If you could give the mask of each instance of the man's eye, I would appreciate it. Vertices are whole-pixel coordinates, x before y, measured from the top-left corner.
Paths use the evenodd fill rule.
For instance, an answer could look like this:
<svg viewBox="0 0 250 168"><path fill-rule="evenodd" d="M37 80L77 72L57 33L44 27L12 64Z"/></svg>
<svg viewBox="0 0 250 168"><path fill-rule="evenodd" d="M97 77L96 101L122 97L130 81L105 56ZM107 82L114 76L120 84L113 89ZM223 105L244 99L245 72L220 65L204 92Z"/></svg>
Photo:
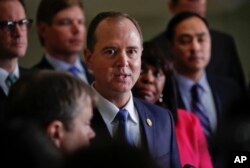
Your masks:
<svg viewBox="0 0 250 168"><path fill-rule="evenodd" d="M203 37L199 38L198 37L198 42L202 43L203 42L207 40Z"/></svg>
<svg viewBox="0 0 250 168"><path fill-rule="evenodd" d="M72 21L68 19L61 19L63 20L59 20L55 22L57 24L62 26L66 25L64 26L68 25L71 25L72 23Z"/></svg>
<svg viewBox="0 0 250 168"><path fill-rule="evenodd" d="M86 20L80 19L76 22L80 25L85 25L85 21Z"/></svg>
<svg viewBox="0 0 250 168"><path fill-rule="evenodd" d="M184 36L180 38L179 41L181 44L186 44L191 42L192 40L192 38L188 36Z"/></svg>
<svg viewBox="0 0 250 168"><path fill-rule="evenodd" d="M116 55L114 54L118 51L115 49L107 49L106 51L105 49L105 54L108 55L112 56L110 55Z"/></svg>
<svg viewBox="0 0 250 168"><path fill-rule="evenodd" d="M137 50L135 49L130 49L129 51L128 49L128 54L136 54L137 52Z"/></svg>
<svg viewBox="0 0 250 168"><path fill-rule="evenodd" d="M127 49L127 54L129 58L136 59L138 56L138 50L136 49L129 49L128 51Z"/></svg>
<svg viewBox="0 0 250 168"><path fill-rule="evenodd" d="M11 21L10 21L6 23L6 27L11 27L15 26L15 23Z"/></svg>

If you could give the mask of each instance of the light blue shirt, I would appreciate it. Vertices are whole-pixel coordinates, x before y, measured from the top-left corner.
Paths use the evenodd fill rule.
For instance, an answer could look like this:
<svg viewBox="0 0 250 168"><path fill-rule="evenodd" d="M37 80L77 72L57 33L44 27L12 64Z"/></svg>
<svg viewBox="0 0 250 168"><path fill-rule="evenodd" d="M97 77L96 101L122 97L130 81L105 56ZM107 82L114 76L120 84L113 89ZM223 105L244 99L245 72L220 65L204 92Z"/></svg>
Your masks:
<svg viewBox="0 0 250 168"><path fill-rule="evenodd" d="M114 136L117 131L118 127L118 123L115 119L116 115L120 109L115 105L98 93L93 86L94 86L94 82L91 86L98 97L97 106L98 109L108 129L111 136L114 137ZM132 93L131 94L130 98L128 102L124 107L123 109L125 109L129 112L128 121L128 131L132 139L134 146L140 147L141 145L141 136L140 129L139 118L138 113L134 105L134 103Z"/></svg>
<svg viewBox="0 0 250 168"><path fill-rule="evenodd" d="M217 126L217 116L214 99L212 93L211 89L207 80L206 73L204 73L200 79L196 83L190 79L184 76L179 74L175 71L174 74L177 82L177 86L179 90L183 101L185 106L188 111L191 111L191 103L192 99L191 94L191 89L194 84L199 84L201 88L201 89L198 90L199 97L201 98L201 102L205 109L208 114L208 117L210 125L213 131L215 131Z"/></svg>
<svg viewBox="0 0 250 168"><path fill-rule="evenodd" d="M46 53L45 56L45 57L50 64L52 65L55 70L60 71L67 71L68 73L68 69L72 66L74 66L79 69L80 73L76 75L78 76L77 77L88 84L89 84L87 79L85 69L82 67L81 62L79 57L73 65L65 62L61 60L55 58Z"/></svg>
<svg viewBox="0 0 250 168"><path fill-rule="evenodd" d="M8 95L9 91L9 87L5 84L7 83L5 82L9 74L5 69L0 68L0 85L6 95ZM17 64L13 72L13 73L17 78L19 78L20 74L19 69Z"/></svg>

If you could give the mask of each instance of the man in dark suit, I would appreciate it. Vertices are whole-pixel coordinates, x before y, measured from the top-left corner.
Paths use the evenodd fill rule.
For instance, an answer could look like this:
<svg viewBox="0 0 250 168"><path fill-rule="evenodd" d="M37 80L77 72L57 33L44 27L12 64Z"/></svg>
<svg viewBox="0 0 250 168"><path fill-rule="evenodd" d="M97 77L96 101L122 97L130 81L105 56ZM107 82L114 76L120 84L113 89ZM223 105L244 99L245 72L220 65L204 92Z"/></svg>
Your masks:
<svg viewBox="0 0 250 168"><path fill-rule="evenodd" d="M229 77L238 82L241 87L245 90L246 88L244 73L241 64L240 59L238 55L236 46L233 37L228 34L212 29L210 29L211 38L212 40L211 55L211 59L207 67L207 71L213 74ZM207 0L169 0L168 4L169 10L173 16L181 12L186 11L194 12L198 14L203 17L205 17L207 4ZM152 39L153 42L155 42L166 56L169 57L168 49L167 47L166 30Z"/></svg>
<svg viewBox="0 0 250 168"><path fill-rule="evenodd" d="M42 0L39 5L37 13L37 28L41 44L44 48L45 52L42 59L39 63L34 66L34 68L41 69L53 69L55 70L69 72L83 81L90 84L93 80L92 76L89 72L85 64L79 57L79 53L81 52L84 45L86 32L85 21L84 9L83 5L80 0Z"/></svg>
<svg viewBox="0 0 250 168"><path fill-rule="evenodd" d="M22 1L14 0L8 1L0 1L0 60L0 121L2 121L2 117L4 108L5 101L9 91L9 87L22 75L26 72L26 71L18 66L18 59L23 57L25 55L28 43L27 39L27 35L28 27L32 24L32 20L26 18L26 12Z"/></svg>
<svg viewBox="0 0 250 168"><path fill-rule="evenodd" d="M129 144L137 147L146 149L161 167L180 167L179 157L178 152L173 122L170 112L162 108L135 98L132 95L131 90L139 76L141 67L142 44L143 40L140 28L136 21L125 13L117 12L105 12L97 15L90 24L87 36L87 48L84 52L86 62L88 66L93 72L95 79L92 85L93 90L95 91L99 98L92 122L93 127L96 132L96 137L94 143L104 145L115 140L123 130L124 135L123 139L118 139L126 141ZM127 116L122 122L120 119L123 114ZM124 129L119 129L121 125Z"/></svg>
<svg viewBox="0 0 250 168"><path fill-rule="evenodd" d="M169 45L169 50L173 58L174 74L176 81L176 87L178 91L178 99L179 107L195 113L200 120L200 121L209 144L214 137L213 136L227 114L227 116L233 111L235 114L235 109L239 110L239 106L237 106L241 97L241 89L237 82L236 82L230 78L215 75L205 71L205 69L209 62L211 54L211 39L208 24L206 20L198 14L190 12L185 12L175 15L169 22L167 29L167 37ZM197 101L199 101L199 105L197 105Z"/></svg>

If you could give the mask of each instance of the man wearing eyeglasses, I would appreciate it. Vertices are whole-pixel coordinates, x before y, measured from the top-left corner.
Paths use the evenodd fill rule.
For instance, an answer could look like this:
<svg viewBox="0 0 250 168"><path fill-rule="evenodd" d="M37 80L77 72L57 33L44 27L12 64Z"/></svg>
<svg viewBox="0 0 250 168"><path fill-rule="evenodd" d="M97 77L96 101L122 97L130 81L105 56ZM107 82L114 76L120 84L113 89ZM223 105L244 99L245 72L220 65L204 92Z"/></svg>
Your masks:
<svg viewBox="0 0 250 168"><path fill-rule="evenodd" d="M37 29L41 44L44 48L45 52L42 59L39 63L34 66L34 68L41 69L50 69L60 71L68 72L87 83L92 83L92 77L88 71L83 61L79 58L79 54L83 49L85 41L86 28L85 25L85 18L83 5L80 0L42 0L38 7L37 16Z"/></svg>
<svg viewBox="0 0 250 168"><path fill-rule="evenodd" d="M4 103L8 94L10 86L17 80L20 76L25 74L27 70L23 69L18 66L18 59L23 57L25 55L28 43L27 36L28 25L29 27L33 21L31 19L27 19L25 10L23 2L20 0L0 0L0 120L1 122L4 107Z"/></svg>

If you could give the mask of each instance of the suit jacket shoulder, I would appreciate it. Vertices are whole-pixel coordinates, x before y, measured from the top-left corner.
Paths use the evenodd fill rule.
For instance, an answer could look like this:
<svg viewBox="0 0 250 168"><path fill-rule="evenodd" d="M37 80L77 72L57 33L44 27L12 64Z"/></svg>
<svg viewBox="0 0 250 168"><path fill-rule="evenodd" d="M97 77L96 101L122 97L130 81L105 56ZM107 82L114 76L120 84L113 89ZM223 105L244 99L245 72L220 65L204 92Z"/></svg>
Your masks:
<svg viewBox="0 0 250 168"><path fill-rule="evenodd" d="M54 69L52 65L48 62L45 56L43 56L41 60L35 65L31 68L34 69L48 69L53 70Z"/></svg>
<svg viewBox="0 0 250 168"><path fill-rule="evenodd" d="M144 133L145 133L145 137L148 149L152 157L156 160L160 167L180 167L179 153L178 150L175 131L173 119L170 112L166 109L156 105L151 104L145 101L135 98L134 97L134 102L140 118L141 127Z"/></svg>
<svg viewBox="0 0 250 168"><path fill-rule="evenodd" d="M209 65L208 63L207 71L211 73L216 74L223 76L229 77L237 81L242 88L246 88L244 73L238 53L236 45L233 37L229 34L212 29L210 31L212 43L211 50L211 59Z"/></svg>
<svg viewBox="0 0 250 168"><path fill-rule="evenodd" d="M34 65L32 69L45 69L54 70L54 68L47 60L45 56L43 56L43 57L40 62L39 62L35 65ZM85 70L85 74L87 79L90 84L94 81L94 77L93 76L89 71L85 63L81 60L81 64L84 70Z"/></svg>
<svg viewBox="0 0 250 168"><path fill-rule="evenodd" d="M207 75L209 84L211 88L215 103L217 111L219 112L218 115L219 119L220 119L224 118L221 116L228 115L232 112L237 109L239 110L241 101L245 99L246 97L244 91L236 81L230 78L223 77L214 75L209 75L210 74Z"/></svg>

